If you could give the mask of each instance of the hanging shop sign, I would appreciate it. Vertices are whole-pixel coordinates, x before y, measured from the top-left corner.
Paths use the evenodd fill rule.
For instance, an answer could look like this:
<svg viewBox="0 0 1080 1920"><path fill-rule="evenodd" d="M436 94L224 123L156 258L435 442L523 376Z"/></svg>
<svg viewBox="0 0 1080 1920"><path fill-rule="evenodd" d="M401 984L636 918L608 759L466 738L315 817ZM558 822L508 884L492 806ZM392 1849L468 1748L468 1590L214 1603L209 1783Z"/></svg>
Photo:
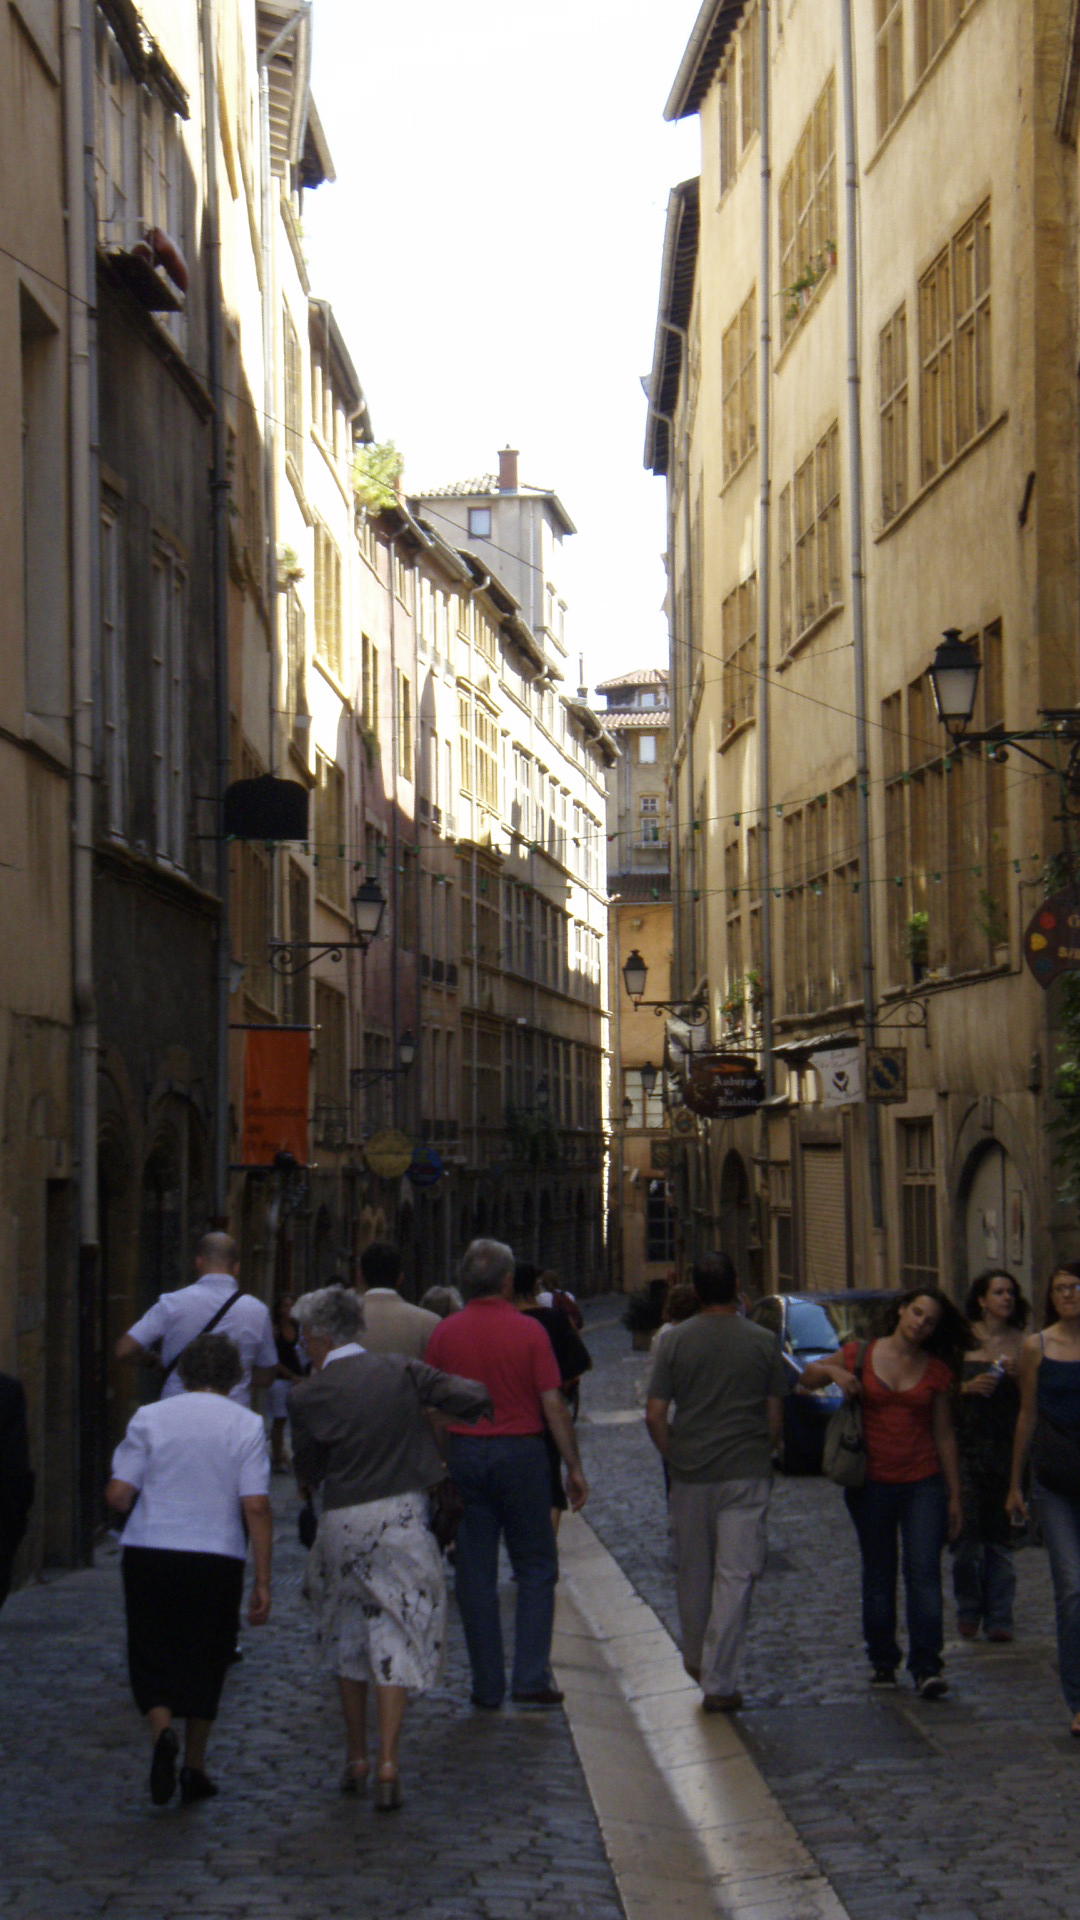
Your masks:
<svg viewBox="0 0 1080 1920"><path fill-rule="evenodd" d="M765 1082L753 1056L731 1052L715 1051L695 1054L689 1060L685 1094L686 1106L700 1116L709 1118L755 1112L765 1099Z"/></svg>
<svg viewBox="0 0 1080 1920"><path fill-rule="evenodd" d="M698 1130L696 1116L685 1106L679 1106L671 1110L669 1126L674 1140L681 1141L696 1136Z"/></svg>
<svg viewBox="0 0 1080 1920"><path fill-rule="evenodd" d="M1047 898L1036 910L1024 934L1023 953L1030 970L1041 987L1047 988L1063 973L1080 970L1080 889L1073 885Z"/></svg>
<svg viewBox="0 0 1080 1920"><path fill-rule="evenodd" d="M303 841L308 838L308 792L299 783L266 774L230 783L224 795L223 828L226 837L244 840Z"/></svg>
<svg viewBox="0 0 1080 1920"><path fill-rule="evenodd" d="M245 1034L242 1161L245 1166L273 1166L279 1154L289 1154L301 1167L308 1162L308 1122L310 1035L308 1029L251 1028Z"/></svg>
<svg viewBox="0 0 1080 1920"><path fill-rule="evenodd" d="M431 1146L419 1146L414 1150L411 1161L406 1170L407 1176L413 1186L421 1189L435 1186L444 1173L444 1167L440 1154Z"/></svg>
<svg viewBox="0 0 1080 1920"><path fill-rule="evenodd" d="M900 1102L907 1100L907 1053L904 1047L868 1046L866 1052L866 1099L883 1103Z"/></svg>
<svg viewBox="0 0 1080 1920"><path fill-rule="evenodd" d="M397 1129L385 1129L375 1134L364 1144L363 1155L368 1170L379 1177L390 1179L399 1178L408 1172L414 1157L414 1143L408 1135Z"/></svg>
<svg viewBox="0 0 1080 1920"><path fill-rule="evenodd" d="M651 1168L652 1172L657 1175L666 1175L671 1172L672 1162L672 1149L671 1142L666 1140L652 1141L650 1150Z"/></svg>
<svg viewBox="0 0 1080 1920"><path fill-rule="evenodd" d="M827 1107L840 1106L861 1102L863 1098L862 1069L860 1049L856 1046L823 1049L809 1055L809 1063L818 1074L821 1086L822 1104Z"/></svg>

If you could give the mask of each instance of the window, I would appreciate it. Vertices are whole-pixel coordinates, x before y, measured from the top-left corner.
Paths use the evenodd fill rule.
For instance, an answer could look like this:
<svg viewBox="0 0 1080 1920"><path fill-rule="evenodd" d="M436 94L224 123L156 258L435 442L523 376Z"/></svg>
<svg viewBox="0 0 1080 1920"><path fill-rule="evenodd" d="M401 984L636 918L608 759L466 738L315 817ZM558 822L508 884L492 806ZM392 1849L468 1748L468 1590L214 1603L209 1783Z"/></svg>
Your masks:
<svg viewBox="0 0 1080 1920"><path fill-rule="evenodd" d="M396 545L393 550L393 584L395 596L408 611L410 604L410 570Z"/></svg>
<svg viewBox="0 0 1080 1920"><path fill-rule="evenodd" d="M186 804L184 772L187 755L186 698L184 665L187 641L186 616L186 571L173 549L157 545L152 559L151 612L152 741L155 813L155 848L159 858L177 867L184 867L186 851Z"/></svg>
<svg viewBox="0 0 1080 1920"><path fill-rule="evenodd" d="M342 677L343 652L342 557L336 542L321 522L316 522L314 533L315 561L315 628L316 656L340 683Z"/></svg>
<svg viewBox="0 0 1080 1920"><path fill-rule="evenodd" d="M827 795L804 808L804 848L807 981L807 1007L813 1011L825 1008L831 1001L831 963L829 909L829 831Z"/></svg>
<svg viewBox="0 0 1080 1920"><path fill-rule="evenodd" d="M916 73L921 76L961 17L968 0L915 0L916 39Z"/></svg>
<svg viewBox="0 0 1080 1920"><path fill-rule="evenodd" d="M923 484L943 469L968 442L990 422L990 209L988 201L946 246L920 283L920 405Z"/></svg>
<svg viewBox="0 0 1080 1920"><path fill-rule="evenodd" d="M362 679L361 688L362 710L362 724L365 732L377 736L379 715L378 691L379 651L367 634L362 635Z"/></svg>
<svg viewBox="0 0 1080 1920"><path fill-rule="evenodd" d="M775 1278L778 1291L790 1291L795 1287L794 1242L792 1222L792 1184L790 1163L774 1163L770 1169L770 1203L775 1232Z"/></svg>
<svg viewBox="0 0 1080 1920"><path fill-rule="evenodd" d="M304 609L294 582L290 580L286 590L287 708L293 743L305 764L307 760L309 727L310 717L307 696L306 673L306 625Z"/></svg>
<svg viewBox="0 0 1080 1920"><path fill-rule="evenodd" d="M785 1013L789 1015L802 1011L806 1003L805 883L803 859L803 812L799 809L785 816L783 824L783 881L784 885L783 940L783 956L785 999Z"/></svg>
<svg viewBox="0 0 1080 1920"><path fill-rule="evenodd" d="M741 1035L744 1024L744 969L741 906L741 847L740 838L737 832L724 846L724 900L726 947L726 976L727 990L723 1007L724 1022L729 1031L736 1029Z"/></svg>
<svg viewBox="0 0 1080 1920"><path fill-rule="evenodd" d="M471 538L491 539L491 509L487 507L469 507L468 512L468 532Z"/></svg>
<svg viewBox="0 0 1080 1920"><path fill-rule="evenodd" d="M905 773L902 695L898 692L881 702L882 753L884 773L885 821L886 923L887 980L900 982L905 976L905 953L904 930L906 900L903 879L908 870L907 831L905 808Z"/></svg>
<svg viewBox="0 0 1080 1920"><path fill-rule="evenodd" d="M901 1173L901 1285L904 1290L922 1287L935 1288L938 1283L938 1267L933 1120L900 1124L898 1141Z"/></svg>
<svg viewBox="0 0 1080 1920"><path fill-rule="evenodd" d="M839 488L839 430L835 423L796 473L794 487L795 572L795 636L800 635L831 606L841 601Z"/></svg>
<svg viewBox="0 0 1080 1920"><path fill-rule="evenodd" d="M782 309L781 345L787 342L816 296L816 289L835 260L836 237L835 84L831 75L800 137L795 154L780 184L779 202L780 292L787 297Z"/></svg>
<svg viewBox="0 0 1080 1920"><path fill-rule="evenodd" d="M419 863L416 849L406 845L401 850L401 868L399 877L398 924L395 932L403 948L413 950L417 943L417 923Z"/></svg>
<svg viewBox="0 0 1080 1920"><path fill-rule="evenodd" d="M752 290L738 315L725 332L722 339L723 423L723 469L725 481L735 472L756 445L756 290Z"/></svg>
<svg viewBox="0 0 1080 1920"><path fill-rule="evenodd" d="M760 107L758 69L760 26L758 7L756 3L750 7L740 33L740 65L741 149L745 150L754 134L758 132Z"/></svg>
<svg viewBox="0 0 1080 1920"><path fill-rule="evenodd" d="M106 247L122 249L128 247L128 205L130 196L130 166L127 153L127 116L134 103L134 86L115 37L99 9L96 22L95 125L95 177L99 239Z"/></svg>
<svg viewBox="0 0 1080 1920"><path fill-rule="evenodd" d="M780 651L782 656L789 651L792 641L792 560L791 537L791 485L781 491L778 510L778 562Z"/></svg>
<svg viewBox="0 0 1080 1920"><path fill-rule="evenodd" d="M857 890L859 879L859 849L856 782L851 780L835 790L831 798L831 830L832 860L831 893L833 908L832 951L832 1004L854 1002L860 996L860 904Z"/></svg>
<svg viewBox="0 0 1080 1920"><path fill-rule="evenodd" d="M109 834L122 837L125 831L126 749L126 698L123 531L119 502L106 495L101 504L101 667L103 746L104 826Z"/></svg>
<svg viewBox="0 0 1080 1920"><path fill-rule="evenodd" d="M661 842L660 798L656 795L642 795L640 801L640 842L643 847L658 846Z"/></svg>
<svg viewBox="0 0 1080 1920"><path fill-rule="evenodd" d="M21 482L21 536L22 554L24 703L27 713L38 715L50 729L61 732L68 709L67 621L65 572L57 559L58 518L64 498L64 366L59 334L52 321L26 289L20 286Z"/></svg>
<svg viewBox="0 0 1080 1920"><path fill-rule="evenodd" d="M315 1036L314 1085L316 1116L321 1109L327 1120L344 1121L347 1103L348 1069L346 1029L346 998L343 992L318 979L315 983Z"/></svg>
<svg viewBox="0 0 1080 1920"><path fill-rule="evenodd" d="M271 936L271 887L270 858L263 843L244 841L237 844L239 955L245 966L244 985L247 994L263 1006L272 1008L274 1003L273 977L269 965L269 943ZM243 777L251 777L259 771L250 756L244 755ZM303 1014L295 1016L299 1024L307 1024L306 1001ZM298 938L295 928L290 927L290 938ZM307 938L306 923L301 937Z"/></svg>
<svg viewBox="0 0 1080 1920"><path fill-rule="evenodd" d="M735 55L733 49L719 77L719 165L721 198L725 195L735 180L737 168L737 123Z"/></svg>
<svg viewBox="0 0 1080 1920"><path fill-rule="evenodd" d="M745 722L753 719L756 711L757 637L757 582L755 574L728 595L722 607L722 736L728 735Z"/></svg>
<svg viewBox="0 0 1080 1920"><path fill-rule="evenodd" d="M498 782L498 725L494 717L477 703L474 709L476 787L477 797L480 803L496 813L499 805Z"/></svg>
<svg viewBox="0 0 1080 1920"><path fill-rule="evenodd" d="M287 901L288 905L288 940L303 952L310 941L311 886L309 873L297 861L290 859L288 863ZM310 1019L310 973L302 970L283 979L284 1017L289 1024L306 1026ZM262 937L264 990L258 996L272 1005L273 989L266 953L271 913L269 863L264 848L258 843L244 843L244 851L252 845L261 857L265 872L266 899L264 912L267 931Z"/></svg>
<svg viewBox="0 0 1080 1920"><path fill-rule="evenodd" d="M881 471L881 506L883 523L887 524L907 503L908 376L907 371L906 303L902 303L879 335L879 392Z"/></svg>
<svg viewBox="0 0 1080 1920"><path fill-rule="evenodd" d="M318 892L344 911L348 908L348 883L350 871L346 846L345 771L318 752L316 768L315 811L315 882Z"/></svg>
<svg viewBox="0 0 1080 1920"><path fill-rule="evenodd" d="M410 782L413 778L413 721L412 688L410 679L402 670L397 669L397 764L399 776Z"/></svg>
<svg viewBox="0 0 1080 1920"><path fill-rule="evenodd" d="M903 102L903 0L875 0L877 111L878 137L882 136L896 117Z"/></svg>
<svg viewBox="0 0 1080 1920"><path fill-rule="evenodd" d="M675 1258L675 1221L674 1212L667 1195L666 1183L660 1179L652 1179L649 1183L646 1202L646 1260L651 1263L670 1262Z"/></svg>
<svg viewBox="0 0 1080 1920"><path fill-rule="evenodd" d="M658 1073L653 1091L646 1096L642 1081L641 1068L626 1068L624 1072L623 1081L624 1115L628 1129L661 1129L665 1123L663 1100L663 1075Z"/></svg>
<svg viewBox="0 0 1080 1920"><path fill-rule="evenodd" d="M642 733L639 737L639 763L643 765L651 765L656 763L656 735L649 733Z"/></svg>
<svg viewBox="0 0 1080 1920"><path fill-rule="evenodd" d="M298 476L303 470L304 404L302 354L300 339L287 306L283 311L283 347L285 446L287 459L292 461Z"/></svg>

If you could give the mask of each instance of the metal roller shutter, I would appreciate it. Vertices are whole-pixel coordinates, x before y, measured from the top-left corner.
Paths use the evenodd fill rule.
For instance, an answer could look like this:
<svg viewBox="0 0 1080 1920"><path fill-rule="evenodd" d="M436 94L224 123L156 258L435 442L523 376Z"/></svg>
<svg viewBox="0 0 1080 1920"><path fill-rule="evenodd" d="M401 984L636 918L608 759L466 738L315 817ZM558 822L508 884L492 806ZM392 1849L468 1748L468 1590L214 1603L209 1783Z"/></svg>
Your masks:
<svg viewBox="0 0 1080 1920"><path fill-rule="evenodd" d="M804 1248L803 1283L807 1290L841 1288L848 1284L847 1261L847 1232L843 1149L838 1146L806 1146L802 1155L804 1211Z"/></svg>

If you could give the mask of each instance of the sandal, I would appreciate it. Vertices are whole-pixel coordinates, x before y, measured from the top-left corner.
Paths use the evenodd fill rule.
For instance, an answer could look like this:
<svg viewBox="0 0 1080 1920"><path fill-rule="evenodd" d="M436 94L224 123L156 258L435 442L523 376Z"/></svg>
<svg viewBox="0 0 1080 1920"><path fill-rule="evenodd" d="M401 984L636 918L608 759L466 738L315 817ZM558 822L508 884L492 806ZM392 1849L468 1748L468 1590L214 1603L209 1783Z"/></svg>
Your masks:
<svg viewBox="0 0 1080 1920"><path fill-rule="evenodd" d="M402 1805L402 1791L396 1768L389 1770L383 1766L379 1771L374 1790L374 1808L379 1811L398 1810Z"/></svg>
<svg viewBox="0 0 1080 1920"><path fill-rule="evenodd" d="M360 1795L366 1792L369 1773L369 1764L366 1759L357 1761L347 1761L340 1778L340 1792L349 1795Z"/></svg>

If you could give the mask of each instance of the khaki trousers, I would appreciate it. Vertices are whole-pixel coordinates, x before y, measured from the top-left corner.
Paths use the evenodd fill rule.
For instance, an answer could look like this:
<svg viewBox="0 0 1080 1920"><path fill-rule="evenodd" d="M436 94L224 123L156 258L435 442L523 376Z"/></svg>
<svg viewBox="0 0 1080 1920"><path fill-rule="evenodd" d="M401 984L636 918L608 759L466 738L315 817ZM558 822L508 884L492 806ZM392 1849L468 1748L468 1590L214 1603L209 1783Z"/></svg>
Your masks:
<svg viewBox="0 0 1080 1920"><path fill-rule="evenodd" d="M686 1665L700 1669L700 1683L705 1693L729 1695L737 1691L753 1589L764 1568L767 1548L767 1516L771 1495L770 1477L700 1483L672 1481L669 1505L669 1529Z"/></svg>

